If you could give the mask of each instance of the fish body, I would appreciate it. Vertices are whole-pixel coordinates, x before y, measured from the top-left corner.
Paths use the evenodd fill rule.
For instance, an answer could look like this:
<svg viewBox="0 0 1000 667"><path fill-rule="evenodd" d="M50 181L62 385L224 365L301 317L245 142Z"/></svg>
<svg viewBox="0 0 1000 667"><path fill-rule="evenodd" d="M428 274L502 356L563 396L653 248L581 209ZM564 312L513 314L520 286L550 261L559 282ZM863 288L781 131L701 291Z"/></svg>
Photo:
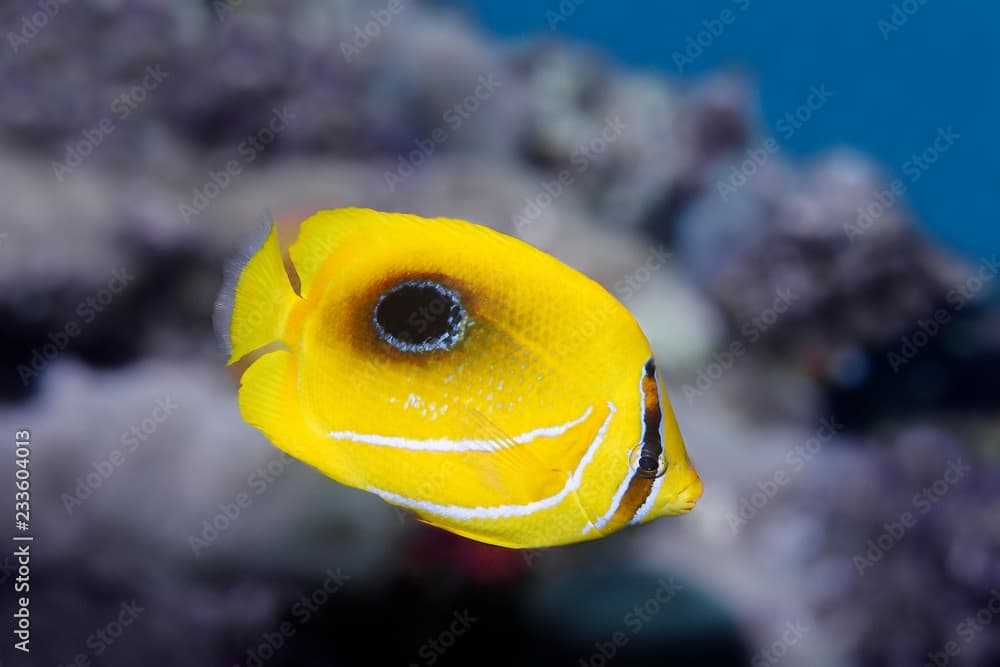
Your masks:
<svg viewBox="0 0 1000 667"><path fill-rule="evenodd" d="M290 278L275 228L232 276L219 326L232 362L257 354L242 376L238 402L245 420L262 431L276 446L344 484L374 493L388 502L413 511L426 522L479 541L510 547L543 547L598 538L628 525L690 510L701 494L701 482L688 456L646 339L630 313L599 284L520 240L465 221L359 209L322 210L304 221L287 254L295 273Z"/></svg>

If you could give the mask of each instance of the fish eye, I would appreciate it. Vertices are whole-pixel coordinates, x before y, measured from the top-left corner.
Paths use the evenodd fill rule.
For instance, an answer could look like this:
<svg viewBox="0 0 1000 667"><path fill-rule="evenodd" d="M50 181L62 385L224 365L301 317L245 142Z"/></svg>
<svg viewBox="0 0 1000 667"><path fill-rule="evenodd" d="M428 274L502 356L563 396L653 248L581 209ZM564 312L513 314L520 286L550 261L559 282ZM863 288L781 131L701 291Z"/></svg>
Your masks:
<svg viewBox="0 0 1000 667"><path fill-rule="evenodd" d="M379 296L372 313L372 320L377 336L386 343L403 352L417 353L452 349L461 338L466 324L466 312L456 292L433 280L408 280L391 287Z"/></svg>
<svg viewBox="0 0 1000 667"><path fill-rule="evenodd" d="M630 461L630 466L637 476L647 478L657 478L663 476L667 470L666 462L648 452L644 452L642 445L637 445L630 453L629 457Z"/></svg>

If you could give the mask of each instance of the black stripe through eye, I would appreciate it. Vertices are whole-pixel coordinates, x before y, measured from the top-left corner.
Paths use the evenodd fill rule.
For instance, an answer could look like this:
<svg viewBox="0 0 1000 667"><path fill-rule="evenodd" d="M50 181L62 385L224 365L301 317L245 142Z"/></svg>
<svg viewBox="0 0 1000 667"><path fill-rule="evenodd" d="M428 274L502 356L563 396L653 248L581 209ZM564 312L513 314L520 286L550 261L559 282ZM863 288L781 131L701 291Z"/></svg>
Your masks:
<svg viewBox="0 0 1000 667"><path fill-rule="evenodd" d="M662 413L658 395L655 374L655 365L651 357L644 367L645 376L643 383L645 393L644 398L644 435L639 457L637 474L644 477L654 477L659 473L660 461L663 451L660 435L660 425L662 418Z"/></svg>

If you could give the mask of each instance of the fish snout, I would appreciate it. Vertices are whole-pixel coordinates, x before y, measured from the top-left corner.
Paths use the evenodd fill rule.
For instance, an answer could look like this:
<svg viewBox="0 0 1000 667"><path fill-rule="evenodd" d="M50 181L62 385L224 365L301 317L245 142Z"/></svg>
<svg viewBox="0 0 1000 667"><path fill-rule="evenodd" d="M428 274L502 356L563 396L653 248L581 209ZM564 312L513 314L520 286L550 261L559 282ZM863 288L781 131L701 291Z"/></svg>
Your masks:
<svg viewBox="0 0 1000 667"><path fill-rule="evenodd" d="M679 472L678 483L678 490L668 513L673 514L682 514L691 510L696 504L702 495L703 491L703 483L697 471L692 465L688 464L685 470Z"/></svg>

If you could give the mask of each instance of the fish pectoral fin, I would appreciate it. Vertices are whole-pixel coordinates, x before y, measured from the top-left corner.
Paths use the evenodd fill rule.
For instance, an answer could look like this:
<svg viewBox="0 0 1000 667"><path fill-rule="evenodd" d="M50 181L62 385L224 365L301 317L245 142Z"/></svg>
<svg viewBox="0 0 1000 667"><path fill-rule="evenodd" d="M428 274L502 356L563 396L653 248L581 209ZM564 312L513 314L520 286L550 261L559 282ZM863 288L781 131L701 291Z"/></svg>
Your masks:
<svg viewBox="0 0 1000 667"><path fill-rule="evenodd" d="M495 443L488 453L478 453L468 458L475 458L475 468L479 473L479 480L482 486L497 496L504 498L520 498L530 494L524 479L535 474L535 470L543 468L529 449L516 443L512 437L480 411L471 407L465 409L465 420L478 439L491 440Z"/></svg>
<svg viewBox="0 0 1000 667"><path fill-rule="evenodd" d="M487 416L474 408L467 408L467 418L470 428L475 430L477 438L495 440L496 446L486 455L478 454L476 467L479 471L482 485L512 503L539 500L558 491L568 481L573 469L566 469L538 455L537 443L519 443Z"/></svg>
<svg viewBox="0 0 1000 667"><path fill-rule="evenodd" d="M285 267L276 227L272 222L263 242L243 259L237 259L227 269L227 276L218 300L215 320L217 335L229 354L229 366L254 351L283 340L289 312L299 299L293 289Z"/></svg>

